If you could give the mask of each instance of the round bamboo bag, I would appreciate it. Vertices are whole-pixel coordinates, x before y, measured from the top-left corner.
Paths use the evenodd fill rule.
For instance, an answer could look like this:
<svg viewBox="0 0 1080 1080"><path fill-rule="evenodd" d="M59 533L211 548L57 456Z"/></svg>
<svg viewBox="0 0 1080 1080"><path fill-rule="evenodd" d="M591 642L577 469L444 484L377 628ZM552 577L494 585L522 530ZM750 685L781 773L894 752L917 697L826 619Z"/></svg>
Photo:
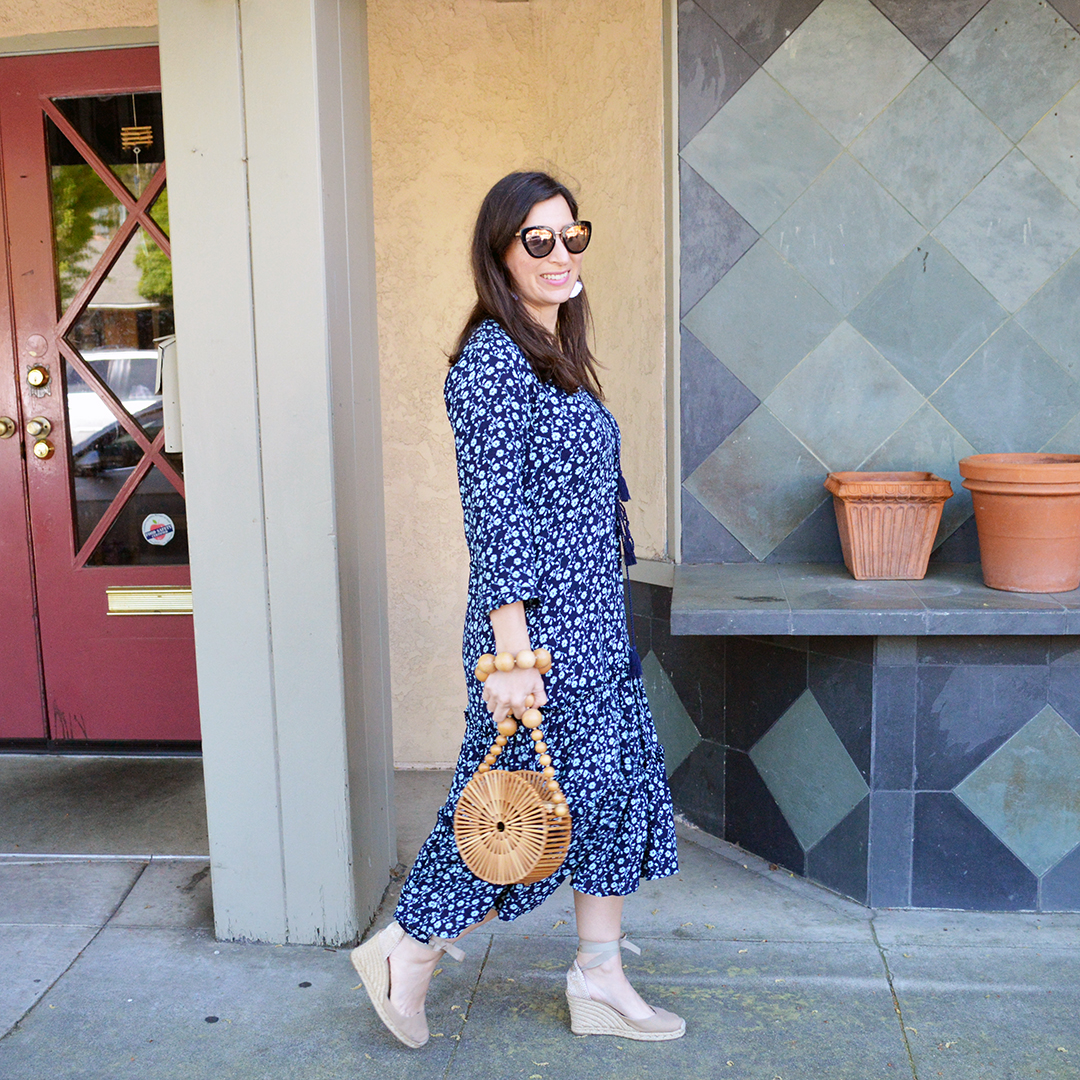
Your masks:
<svg viewBox="0 0 1080 1080"><path fill-rule="evenodd" d="M454 814L454 834L459 853L470 870L481 879L496 885L531 884L552 875L564 861L571 839L571 819L540 729L542 717L529 698L521 722L531 733L542 770L496 770L491 768L507 743L518 731L518 723L510 717L498 724L499 733L483 763L461 792ZM505 671L513 667L515 658L503 653L498 658L485 654L478 663L477 676L485 678L506 655L510 661L509 667L498 666ZM545 650L537 650L541 674L550 668L550 657ZM532 666L520 663L528 654L519 654L517 665Z"/></svg>

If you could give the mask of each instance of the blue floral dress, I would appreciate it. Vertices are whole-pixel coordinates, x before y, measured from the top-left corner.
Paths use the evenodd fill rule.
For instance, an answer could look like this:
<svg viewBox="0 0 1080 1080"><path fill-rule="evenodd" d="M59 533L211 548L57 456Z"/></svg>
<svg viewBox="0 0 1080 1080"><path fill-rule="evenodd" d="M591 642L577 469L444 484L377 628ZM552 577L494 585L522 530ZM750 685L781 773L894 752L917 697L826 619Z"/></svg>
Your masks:
<svg viewBox="0 0 1080 1080"><path fill-rule="evenodd" d="M663 758L640 677L632 676L616 525L619 467L619 429L609 411L584 389L572 394L539 380L522 352L498 324L487 320L477 328L445 381L445 401L455 440L461 498L471 566L462 655L468 688L465 734L449 796L403 887L395 918L411 936L423 941L434 935L451 939L495 908L508 921L537 907L569 875L576 890L599 897L635 892L640 879L670 876L678 871L671 800ZM572 816L572 841L560 871L533 885L493 886L472 874L458 855L451 824L457 799L491 745L496 731L473 672L478 656L495 648L489 613L500 606L523 600L531 644L550 649L555 663L545 680L548 697L542 729ZM499 758L497 768L536 768L532 740L518 732Z"/></svg>

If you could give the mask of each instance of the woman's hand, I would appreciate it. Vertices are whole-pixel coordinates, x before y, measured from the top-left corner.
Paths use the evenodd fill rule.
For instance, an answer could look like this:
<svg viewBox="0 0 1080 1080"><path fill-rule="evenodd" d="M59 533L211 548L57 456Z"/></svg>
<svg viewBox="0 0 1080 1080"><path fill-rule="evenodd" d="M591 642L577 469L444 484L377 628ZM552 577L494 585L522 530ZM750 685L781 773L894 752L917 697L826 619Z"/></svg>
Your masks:
<svg viewBox="0 0 1080 1080"><path fill-rule="evenodd" d="M535 708L544 706L547 700L542 676L536 668L526 669L515 668L508 672L496 671L491 673L484 683L483 698L496 725L511 714L519 720L528 705L526 700L531 694Z"/></svg>

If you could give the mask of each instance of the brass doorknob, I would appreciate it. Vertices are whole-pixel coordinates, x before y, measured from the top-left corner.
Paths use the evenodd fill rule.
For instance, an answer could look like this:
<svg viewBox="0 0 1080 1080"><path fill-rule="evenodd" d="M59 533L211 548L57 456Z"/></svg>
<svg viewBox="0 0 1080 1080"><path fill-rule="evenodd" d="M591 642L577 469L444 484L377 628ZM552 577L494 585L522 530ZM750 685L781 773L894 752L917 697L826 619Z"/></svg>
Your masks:
<svg viewBox="0 0 1080 1080"><path fill-rule="evenodd" d="M36 457L41 460L46 460L52 457L55 453L55 448L51 442L46 439L42 439L35 442L33 448L33 452Z"/></svg>
<svg viewBox="0 0 1080 1080"><path fill-rule="evenodd" d="M4 416L0 416L0 439L7 439L14 435L16 428L16 424L11 418Z"/></svg>
<svg viewBox="0 0 1080 1080"><path fill-rule="evenodd" d="M47 419L43 417L35 417L28 421L25 426L25 430L28 435L35 439L42 439L49 436L52 429L51 422Z"/></svg>
<svg viewBox="0 0 1080 1080"><path fill-rule="evenodd" d="M29 385L36 388L43 387L49 383L50 379L50 374L48 369L42 365L34 365L28 369L26 378Z"/></svg>

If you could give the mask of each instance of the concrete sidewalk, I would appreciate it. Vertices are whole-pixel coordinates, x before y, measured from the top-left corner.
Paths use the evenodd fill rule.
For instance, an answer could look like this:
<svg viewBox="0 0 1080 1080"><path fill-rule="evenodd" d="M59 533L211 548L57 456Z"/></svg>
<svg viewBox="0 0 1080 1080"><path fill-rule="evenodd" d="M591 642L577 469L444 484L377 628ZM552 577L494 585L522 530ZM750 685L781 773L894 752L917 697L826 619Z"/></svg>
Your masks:
<svg viewBox="0 0 1080 1080"><path fill-rule="evenodd" d="M468 938L465 964L447 963L432 985L428 1013L434 1038L419 1052L404 1049L380 1026L349 964L347 949L215 942L212 932L206 859L47 859L9 856L0 861L0 1031L0 1077L4 1080L247 1080L361 1080L365 1078L569 1080L652 1077L752 1080L867 1080L874 1077L962 1080L1030 1080L1080 1078L1080 917L867 911L692 829L680 828L681 873L674 879L646 884L627 903L626 927L644 954L625 957L630 976L646 998L687 1017L687 1037L660 1045L570 1034L563 989L575 942L569 890L563 889L543 908L514 923L486 927ZM417 846L421 820L445 790L445 777L430 773L402 784L426 786L427 806L410 789L403 811L409 845ZM376 926L390 920L392 889Z"/></svg>

